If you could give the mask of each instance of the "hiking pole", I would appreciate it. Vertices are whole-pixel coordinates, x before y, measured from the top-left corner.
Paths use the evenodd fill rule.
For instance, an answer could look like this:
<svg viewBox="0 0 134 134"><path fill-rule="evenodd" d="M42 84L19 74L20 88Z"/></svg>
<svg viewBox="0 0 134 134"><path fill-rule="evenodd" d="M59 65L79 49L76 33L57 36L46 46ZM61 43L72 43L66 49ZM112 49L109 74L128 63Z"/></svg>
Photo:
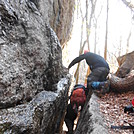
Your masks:
<svg viewBox="0 0 134 134"><path fill-rule="evenodd" d="M111 129L122 129L126 130L129 129L133 129L133 134L134 134L134 126L130 123L126 121L123 122L130 124L128 125L130 126L123 126L125 125L121 126L117 126L111 125Z"/></svg>
<svg viewBox="0 0 134 134"><path fill-rule="evenodd" d="M121 126L117 126L111 125L111 129L126 129L124 130L129 129L134 129L134 126L123 126L125 125Z"/></svg>

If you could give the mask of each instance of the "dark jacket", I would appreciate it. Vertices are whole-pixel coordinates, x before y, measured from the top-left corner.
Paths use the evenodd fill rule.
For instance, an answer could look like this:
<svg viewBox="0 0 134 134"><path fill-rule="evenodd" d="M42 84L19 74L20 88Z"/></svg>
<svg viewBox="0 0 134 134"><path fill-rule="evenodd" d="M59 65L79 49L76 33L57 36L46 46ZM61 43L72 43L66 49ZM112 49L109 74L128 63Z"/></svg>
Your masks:
<svg viewBox="0 0 134 134"><path fill-rule="evenodd" d="M105 68L109 69L109 65L108 64L105 60L104 58L99 55L89 52L88 52L84 54L83 54L78 57L77 57L69 64L68 68L70 68L75 64L79 62L80 62L80 61L85 59L87 64L89 65L91 70L92 70L99 67L107 67Z"/></svg>

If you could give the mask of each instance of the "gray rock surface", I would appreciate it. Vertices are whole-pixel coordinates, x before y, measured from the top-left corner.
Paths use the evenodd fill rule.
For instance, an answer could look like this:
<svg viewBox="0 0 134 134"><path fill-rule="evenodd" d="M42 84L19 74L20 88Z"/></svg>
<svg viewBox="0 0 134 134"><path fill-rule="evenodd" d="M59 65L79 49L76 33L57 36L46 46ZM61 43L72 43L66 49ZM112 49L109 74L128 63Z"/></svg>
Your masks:
<svg viewBox="0 0 134 134"><path fill-rule="evenodd" d="M41 1L33 0L1 0L0 3L0 69L0 133L7 134L20 134L25 133L32 134L49 134L49 133L53 134L60 131L61 123L63 119L67 101L68 88L70 84L70 77L67 69L63 67L62 62L62 53L61 46L57 37L55 33L49 24L51 17L53 1L47 0L39 0Z"/></svg>
<svg viewBox="0 0 134 134"><path fill-rule="evenodd" d="M73 15L75 7L75 0L67 1L69 0L28 0L32 2L30 2L29 7L38 14L37 9L39 10L41 15L42 15L44 21L47 21L48 24L49 22L52 28L55 32L56 33L61 45L62 45L63 48L64 43L65 43L70 39L73 23ZM34 7L33 5L34 2Z"/></svg>
<svg viewBox="0 0 134 134"><path fill-rule="evenodd" d="M76 128L75 134L109 134L108 129L106 126L103 116L100 112L99 109L100 109L99 106L98 102L97 102L99 98L93 93L91 96L91 99L88 95L87 102L84 107L83 112L82 110L77 126L77 130ZM90 99L89 101L89 97Z"/></svg>
<svg viewBox="0 0 134 134"><path fill-rule="evenodd" d="M55 83L57 83L62 74L63 69L61 57L62 59L61 47L57 38L55 34L49 26L45 23L40 15L34 13L31 9L31 2L23 0L21 4L14 1L4 2L1 5L1 38L5 43L1 44L0 55L0 73L1 77L0 81L1 93L1 98L0 96L1 103L0 108L7 106L13 105L17 103L21 103L31 100L34 95L41 91L46 90L54 90L51 86ZM18 4L20 4L19 6L18 8Z"/></svg>
<svg viewBox="0 0 134 134"><path fill-rule="evenodd" d="M59 81L56 88L59 89L55 92L49 91L43 91L37 94L30 102L10 108L6 109L1 109L0 112L0 133L11 134L18 134L22 133L29 134L54 134L58 131L60 124L61 120L63 117L64 110L66 106L66 102L67 92L65 91L68 86L68 80L65 78L64 78Z"/></svg>

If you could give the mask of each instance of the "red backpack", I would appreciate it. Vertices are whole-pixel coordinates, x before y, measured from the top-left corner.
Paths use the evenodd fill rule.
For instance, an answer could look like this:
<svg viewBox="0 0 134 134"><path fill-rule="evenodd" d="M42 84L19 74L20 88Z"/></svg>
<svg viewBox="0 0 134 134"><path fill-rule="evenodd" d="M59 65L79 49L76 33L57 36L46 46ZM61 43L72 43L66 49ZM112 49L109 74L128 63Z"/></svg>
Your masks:
<svg viewBox="0 0 134 134"><path fill-rule="evenodd" d="M132 104L134 108L134 99L133 97Z"/></svg>
<svg viewBox="0 0 134 134"><path fill-rule="evenodd" d="M70 97L71 97L70 100L71 104L76 104L78 106L84 106L86 100L85 87L83 85L77 84L79 85L75 85Z"/></svg>

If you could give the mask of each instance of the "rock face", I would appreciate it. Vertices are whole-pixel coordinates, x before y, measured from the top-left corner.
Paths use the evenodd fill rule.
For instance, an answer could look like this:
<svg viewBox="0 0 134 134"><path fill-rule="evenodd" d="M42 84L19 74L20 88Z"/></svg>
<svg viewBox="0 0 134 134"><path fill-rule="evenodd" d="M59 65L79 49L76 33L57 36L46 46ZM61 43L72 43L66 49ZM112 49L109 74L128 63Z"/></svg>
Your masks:
<svg viewBox="0 0 134 134"><path fill-rule="evenodd" d="M115 75L111 75L110 81L111 85L110 83L111 87L111 90L119 92L129 91L130 90L134 90L134 52L130 52L132 53L129 53L120 57L119 56L117 60L119 64L119 67Z"/></svg>
<svg viewBox="0 0 134 134"><path fill-rule="evenodd" d="M105 124L104 121L104 119L99 110L99 106L98 102L97 102L99 98L93 93L90 97L90 95L88 95L87 102L84 107L81 113L77 126L76 130L74 134L109 134L108 129Z"/></svg>
<svg viewBox="0 0 134 134"><path fill-rule="evenodd" d="M21 133L30 134L52 134L59 133L60 131L60 126L61 121L64 116L64 114L66 106L65 104L68 102L66 100L68 93L64 90L68 88L68 86L67 79L63 78L58 84L57 90L58 89L56 92L47 91L43 91L37 94L30 102L6 109L1 109L0 112L0 133L15 134L23 134Z"/></svg>
<svg viewBox="0 0 134 134"><path fill-rule="evenodd" d="M73 16L75 4L75 0L54 0L53 5L52 18L51 16L50 23L53 29L57 34L59 40L63 48L64 46L64 45L70 38L71 32L72 30Z"/></svg>
<svg viewBox="0 0 134 134"><path fill-rule="evenodd" d="M49 24L52 17L52 12L54 9L52 7L56 1L44 0L6 0L8 1L2 0L0 2L0 69L0 133L15 134L23 133L40 134L50 133L53 134L60 131L61 124L60 123L63 117L67 102L67 96L69 84L70 76L67 75L67 71L62 65L62 53L60 44L58 39L55 33Z"/></svg>

